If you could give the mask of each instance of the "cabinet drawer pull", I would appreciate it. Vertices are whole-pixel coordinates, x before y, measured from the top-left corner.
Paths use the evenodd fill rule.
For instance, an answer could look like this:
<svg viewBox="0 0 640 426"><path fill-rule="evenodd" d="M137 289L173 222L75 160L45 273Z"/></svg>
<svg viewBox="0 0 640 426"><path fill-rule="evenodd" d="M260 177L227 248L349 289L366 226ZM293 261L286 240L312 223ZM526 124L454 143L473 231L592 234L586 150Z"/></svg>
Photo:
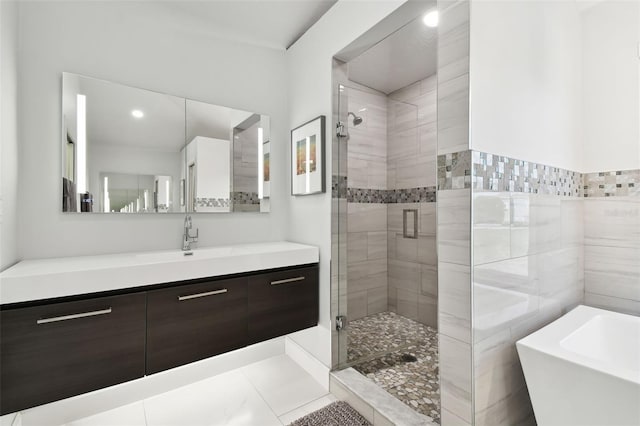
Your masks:
<svg viewBox="0 0 640 426"><path fill-rule="evenodd" d="M273 281L269 284L274 285L278 285L283 284L300 281L304 280L305 278L304 276L300 276L300 277L285 279Z"/></svg>
<svg viewBox="0 0 640 426"><path fill-rule="evenodd" d="M112 308L108 308L106 309L81 313L61 316L41 319L37 320L37 325L62 321L75 319L94 316L108 314L112 313Z"/></svg>
<svg viewBox="0 0 640 426"><path fill-rule="evenodd" d="M178 297L178 301L183 301L198 298L214 295L226 293L228 291L225 287L225 289L217 290L213 291L194 294L191 295L181 296Z"/></svg>

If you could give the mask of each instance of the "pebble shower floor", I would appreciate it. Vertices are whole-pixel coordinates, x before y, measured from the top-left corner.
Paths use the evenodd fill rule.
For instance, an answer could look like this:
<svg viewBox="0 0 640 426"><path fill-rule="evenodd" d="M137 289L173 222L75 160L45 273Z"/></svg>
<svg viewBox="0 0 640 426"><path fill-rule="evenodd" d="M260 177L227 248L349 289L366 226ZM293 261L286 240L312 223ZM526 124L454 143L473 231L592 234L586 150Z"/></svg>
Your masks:
<svg viewBox="0 0 640 426"><path fill-rule="evenodd" d="M440 424L440 396L438 370L438 342L437 331L430 327L391 312L383 312L350 322L348 329L348 362L352 363L352 367L373 381L379 386L416 411L429 417L436 423ZM413 355L418 360L408 363L406 355Z"/></svg>

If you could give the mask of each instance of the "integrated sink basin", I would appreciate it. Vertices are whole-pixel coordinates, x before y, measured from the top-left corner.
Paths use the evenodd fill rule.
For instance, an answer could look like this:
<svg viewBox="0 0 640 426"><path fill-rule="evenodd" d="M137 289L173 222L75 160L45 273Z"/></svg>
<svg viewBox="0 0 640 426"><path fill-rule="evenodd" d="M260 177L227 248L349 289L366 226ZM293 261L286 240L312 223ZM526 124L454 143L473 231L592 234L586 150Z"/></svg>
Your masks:
<svg viewBox="0 0 640 426"><path fill-rule="evenodd" d="M190 255L185 256L185 252L181 250L172 250L93 256L86 256L22 261L0 273L0 304L9 304L146 286L155 284L226 275L316 263L319 261L319 252L317 247L283 241L274 242L199 248L192 250Z"/></svg>
<svg viewBox="0 0 640 426"><path fill-rule="evenodd" d="M517 347L538 426L640 425L640 317L622 314L585 306L579 306L552 323L517 342Z"/></svg>

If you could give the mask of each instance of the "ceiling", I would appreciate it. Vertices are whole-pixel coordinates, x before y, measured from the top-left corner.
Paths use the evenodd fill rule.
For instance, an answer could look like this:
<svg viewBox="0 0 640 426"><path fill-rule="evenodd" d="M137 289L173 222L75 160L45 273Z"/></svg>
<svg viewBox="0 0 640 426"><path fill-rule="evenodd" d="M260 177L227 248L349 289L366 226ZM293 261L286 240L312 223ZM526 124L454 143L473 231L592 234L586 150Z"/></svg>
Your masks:
<svg viewBox="0 0 640 426"><path fill-rule="evenodd" d="M190 30L202 33L207 33L215 37L233 40L250 44L284 50L290 46L316 22L326 12L335 4L337 0L206 0L204 1L164 1L155 3L159 8L163 8L172 16L174 22L179 21L188 22Z"/></svg>
<svg viewBox="0 0 640 426"><path fill-rule="evenodd" d="M420 16L407 24L366 51L359 56L348 62L349 79L387 94L409 85L436 73L437 69L437 28L430 28L424 25Z"/></svg>
<svg viewBox="0 0 640 426"><path fill-rule="evenodd" d="M86 112L87 138L89 149L93 146L124 146L137 149L170 152L179 152L186 142L197 136L202 136L227 140L231 137L231 129L241 123L253 113L181 98L152 91L134 88L106 81L65 73L64 78L64 112L67 133L76 141L76 94L86 95ZM131 114L135 110L143 111L144 116L138 119ZM186 117L186 136L185 133L185 115Z"/></svg>
<svg viewBox="0 0 640 426"><path fill-rule="evenodd" d="M134 88L101 80L67 74L64 76L77 79L77 93L86 95L86 108L87 142L88 146L124 146L173 152L179 152L184 145L185 137L185 99L151 91ZM75 101L69 113L65 103L65 117L71 122L75 117ZM135 109L144 112L143 118L136 118L131 114ZM65 92L74 86L65 84Z"/></svg>

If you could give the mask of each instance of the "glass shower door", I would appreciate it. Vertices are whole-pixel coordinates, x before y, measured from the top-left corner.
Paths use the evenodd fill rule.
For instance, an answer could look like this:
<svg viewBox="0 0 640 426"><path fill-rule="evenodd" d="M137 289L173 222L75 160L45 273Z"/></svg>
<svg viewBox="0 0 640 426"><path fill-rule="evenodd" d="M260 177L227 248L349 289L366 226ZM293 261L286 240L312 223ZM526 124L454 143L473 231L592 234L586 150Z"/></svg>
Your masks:
<svg viewBox="0 0 640 426"><path fill-rule="evenodd" d="M417 293L410 290L420 287L420 270L415 271L415 265L403 263L403 257L417 256L417 243L418 209L413 205L403 205L407 192L396 191L398 184L403 185L406 173L394 167L394 159L405 154L404 147L418 144L417 126L417 106L408 103L395 101L380 92L362 87L355 88L342 85L339 89L335 148L334 153L335 186L338 192L334 198L334 234L338 255L334 260L337 282L334 292L337 298L339 316L346 325L337 335L334 341L338 346L338 368L369 362L410 346L411 322L398 313L414 302L416 313L409 316L417 316Z"/></svg>

